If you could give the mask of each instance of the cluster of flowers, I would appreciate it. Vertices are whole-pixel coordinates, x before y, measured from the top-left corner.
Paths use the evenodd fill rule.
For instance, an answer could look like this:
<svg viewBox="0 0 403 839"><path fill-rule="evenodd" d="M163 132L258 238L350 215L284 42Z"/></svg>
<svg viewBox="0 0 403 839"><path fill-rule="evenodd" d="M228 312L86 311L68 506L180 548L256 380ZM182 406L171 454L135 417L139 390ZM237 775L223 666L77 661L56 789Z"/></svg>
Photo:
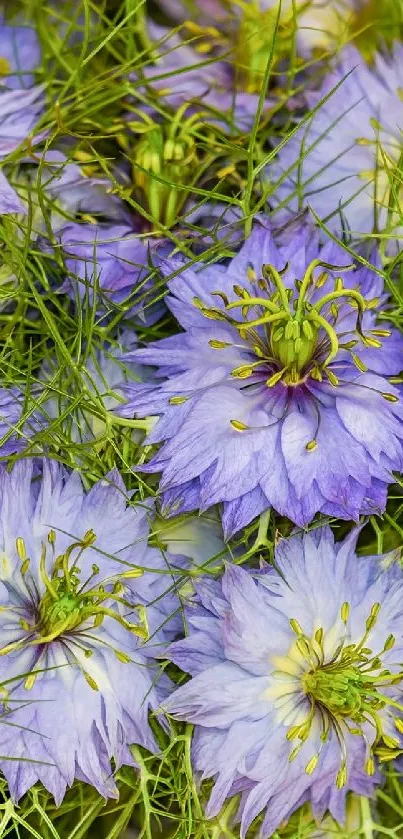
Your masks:
<svg viewBox="0 0 403 839"><path fill-rule="evenodd" d="M365 23L375 12L371 0L202 0L159 0L170 26L148 21L146 35L152 61L128 76L129 116L121 123L122 145L136 150L117 163L113 178L94 171L68 138L55 146L47 119L45 84L35 83L42 56L35 30L20 20L0 23L0 215L13 217L20 232L28 215L37 251L62 262L65 280L53 293L68 296L74 312L88 298L101 324L117 318L116 346L105 345L89 371L89 387L101 397L105 413L96 419L87 413L75 418L69 433L81 443L91 443L107 422L147 429L143 462L129 464L138 473L160 475L158 502L129 491L116 468L86 491L77 470L69 470L40 452L27 456L29 442L70 406L45 388L56 371L48 360L39 372L35 406L27 412L25 394L14 386L0 390L1 457L22 455L10 471L5 464L0 473L0 681L1 685L0 766L16 802L39 780L60 804L75 778L93 785L105 798L118 796L114 773L123 764L136 766L133 744L158 752L150 714L168 727L170 716L194 724L192 760L196 777L215 781L205 814L218 816L226 800L238 794L241 837L260 813L262 839L269 837L302 803L309 802L318 821L328 812L343 824L347 791L370 797L382 780L382 765L403 755L403 575L399 562L385 556L357 556L356 545L364 518L385 512L388 488L403 467L403 338L395 326L384 284L384 264L400 260L403 52L390 21L381 52L376 51ZM232 147L264 121L293 120L292 139L273 148L259 171L261 193L268 201L243 238L239 205L192 204L191 193L210 163L200 148L210 127ZM230 546L259 516L263 531L271 510L300 528L277 542L274 565L240 566ZM179 330L139 347L134 322L147 328L169 312ZM343 541L336 541L324 515L356 524ZM165 671L167 660L192 677L177 688ZM217 262L205 254L213 241L224 242L231 255ZM289 54L296 56L297 92L289 93ZM17 295L11 268L5 262L0 271ZM188 223L183 253L178 249L184 217ZM197 580L191 593L184 583L193 571ZM196 228L201 218L210 231L201 237ZM142 216L122 194L134 195ZM272 67L281 84L268 85Z"/></svg>

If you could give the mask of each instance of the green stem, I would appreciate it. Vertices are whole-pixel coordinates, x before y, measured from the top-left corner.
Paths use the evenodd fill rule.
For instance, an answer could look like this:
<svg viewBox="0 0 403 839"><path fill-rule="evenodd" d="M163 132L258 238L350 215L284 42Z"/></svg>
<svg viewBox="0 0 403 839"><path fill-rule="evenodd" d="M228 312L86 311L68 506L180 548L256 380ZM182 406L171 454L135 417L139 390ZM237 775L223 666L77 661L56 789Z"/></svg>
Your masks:
<svg viewBox="0 0 403 839"><path fill-rule="evenodd" d="M370 803L369 799L363 796L360 797L361 821L361 828L362 834L365 839L373 839L373 823L371 814Z"/></svg>

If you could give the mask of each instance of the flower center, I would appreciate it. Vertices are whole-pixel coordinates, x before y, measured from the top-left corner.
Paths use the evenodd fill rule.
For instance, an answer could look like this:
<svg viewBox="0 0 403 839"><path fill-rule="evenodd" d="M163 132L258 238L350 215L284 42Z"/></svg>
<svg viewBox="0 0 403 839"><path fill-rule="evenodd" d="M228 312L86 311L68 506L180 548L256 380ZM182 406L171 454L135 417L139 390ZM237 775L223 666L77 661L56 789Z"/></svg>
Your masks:
<svg viewBox="0 0 403 839"><path fill-rule="evenodd" d="M345 288L341 277L335 278L333 290L313 301L313 296L329 278L326 270L314 277L314 271L319 267L336 270L339 266L333 266L315 259L308 267L302 280L295 280L294 288L286 288L282 276L289 267L280 272L271 265L263 265L261 279L257 277L251 265L247 271L249 286L234 285L233 290L238 299L231 303L225 294L218 291L214 293L224 302L224 309L212 307L208 309L197 297L193 300L207 318L226 322L236 329L244 344L243 349L251 352L252 359L230 371L233 377L250 380L247 384L264 380L269 388L280 382L287 386L301 385L308 377L322 382L324 375L332 385L337 386L340 381L330 367L340 350L347 350L358 370L363 373L367 369L359 357L353 350L360 342L367 347L378 348L382 346L379 337L389 337L390 331L374 329L366 336L362 331L362 320L364 311L378 304L378 299L366 302L358 290ZM342 341L336 329L340 313L340 307L347 305L357 312L355 329L344 332ZM211 340L209 345L216 349L224 349L229 345L224 342ZM241 319L235 319L231 313L237 309L241 309ZM351 270L355 266L341 266L344 272ZM386 393L385 398L394 398Z"/></svg>
<svg viewBox="0 0 403 839"><path fill-rule="evenodd" d="M196 115L184 119L184 112L189 104L185 104L177 113L173 121L168 125L158 125L151 121L145 126L142 140L137 144L133 158L133 178L134 186L143 193L147 201L148 211L156 223L160 222L167 226L172 226L189 193L183 187L193 179L198 162L197 148L193 132L197 119ZM180 189L176 190L174 184L179 184Z"/></svg>
<svg viewBox="0 0 403 839"><path fill-rule="evenodd" d="M344 667L342 663L338 663L306 673L302 679L303 688L306 694L315 702L326 708L328 712L334 716L340 715L360 718L362 714L362 700L366 685L358 667Z"/></svg>
<svg viewBox="0 0 403 839"><path fill-rule="evenodd" d="M346 735L358 735L364 739L366 746L365 772L369 775L375 774L375 753L382 760L393 759L400 751L400 740L386 733L384 726L388 706L403 710L403 706L397 705L387 693L387 689L402 682L403 672L394 673L383 664L382 657L394 647L395 639L392 635L388 636L382 650L374 653L368 645L369 636L376 623L380 609L379 602L373 605L367 618L363 635L357 643L351 643L348 636L350 606L346 601L341 608L340 616L344 626L344 633L331 659L327 658L324 647L324 631L320 627L312 638L306 635L297 620L291 618L290 625L297 638L296 644L302 666L306 668L301 677L301 687L310 704L310 709L305 719L288 730L286 739L299 741L290 754L290 762L296 757L305 742L309 738L314 720L319 720L322 726L321 745L318 753L311 759L306 767L306 771L309 775L317 766L322 748L332 732L337 737L341 752L341 763L336 782L339 789L347 784L347 746ZM397 732L403 732L403 725L399 719L394 719ZM368 738L368 724L372 727L375 734L371 743Z"/></svg>
<svg viewBox="0 0 403 839"><path fill-rule="evenodd" d="M88 639L95 638L94 631L101 626L105 618L110 618L144 641L148 636L145 612L142 606L134 605L127 598L124 584L127 579L141 576L142 570L134 568L104 579L101 584L93 581L99 574L99 567L93 563L91 575L83 582L78 564L84 552L94 544L97 535L91 530L87 531L81 539L72 543L63 554L55 556L56 533L52 530L48 533L47 544L43 542L39 568L39 582L31 575L31 561L27 554L24 540L19 537L16 541L17 553L21 562L20 573L29 597L29 603L34 604L39 587L44 588L44 592L27 618L27 605L15 606L14 612L23 614L18 622L24 634L0 649L0 657L24 647L34 647L43 651L46 645L55 640L68 637L71 643L76 638L86 657L91 656L92 650L86 647ZM127 654L104 641L113 651L118 659L123 662L131 661ZM136 611L140 618L140 623L133 623L120 613L124 610L126 615ZM47 572L47 553L49 546L52 553L51 574ZM91 687L97 688L90 676L82 671ZM29 689L34 684L35 678L29 677L25 686ZM22 601L19 593L18 602Z"/></svg>

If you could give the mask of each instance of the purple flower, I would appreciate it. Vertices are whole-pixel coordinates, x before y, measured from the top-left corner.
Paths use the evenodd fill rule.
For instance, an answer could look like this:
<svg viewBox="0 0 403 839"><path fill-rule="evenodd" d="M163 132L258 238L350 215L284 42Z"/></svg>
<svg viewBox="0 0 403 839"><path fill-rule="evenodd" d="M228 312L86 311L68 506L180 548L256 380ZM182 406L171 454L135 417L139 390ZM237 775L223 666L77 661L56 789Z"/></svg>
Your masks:
<svg viewBox="0 0 403 839"><path fill-rule="evenodd" d="M43 89L39 85L28 90L19 89L11 90L0 90L0 166L2 165L1 161L9 154L17 149L28 137L34 129L41 115L43 108ZM16 213L25 212L22 202L0 168L0 214Z"/></svg>
<svg viewBox="0 0 403 839"><path fill-rule="evenodd" d="M331 96L300 129L279 153L277 160L267 169L267 175L273 183L279 179L270 200L273 204L285 206L283 213L291 214L301 206L310 205L330 229L339 233L347 227L357 237L379 230L396 235L396 227L399 222L399 179L397 175L402 145L401 130L403 119L403 102L399 93L403 85L403 45L396 44L393 53L388 57L376 54L373 66L367 66L358 52L351 47L344 50L337 68L327 79L320 93L320 97ZM308 96L308 104L315 104L314 99Z"/></svg>
<svg viewBox="0 0 403 839"><path fill-rule="evenodd" d="M116 469L85 494L78 473L67 474L58 464L44 461L41 480L32 480L32 461L19 462L10 474L3 468L0 474L1 615L0 678L2 685L2 725L0 731L0 766L9 784L11 796L16 801L39 780L60 804L67 788L77 778L92 784L104 797L118 797L110 762L134 765L129 746L137 743L154 752L157 746L148 721L148 711L159 707L170 683L159 671L155 659L180 627L180 613L171 566L184 567L184 558L173 557L148 544L152 505L127 505L130 498Z"/></svg>
<svg viewBox="0 0 403 839"><path fill-rule="evenodd" d="M164 274L175 275L168 284L171 295L165 300L184 331L128 354L125 359L156 366L160 383L124 385L127 404L118 410L125 417L155 415L161 418L145 442L164 444L143 470L162 473L161 484L164 514L201 508L224 502L224 532L233 534L270 506L303 527L319 512L356 521L360 514L377 513L385 508L387 484L393 481L393 471L401 469L403 428L399 390L386 378L403 369L403 343L401 335L383 323L378 329L375 310L384 285L378 273L350 260L341 246L330 242L320 248L315 233L304 224L287 245L276 247L270 231L259 225L227 267L220 265L186 267L182 260L166 260Z"/></svg>
<svg viewBox="0 0 403 839"><path fill-rule="evenodd" d="M24 25L10 25L4 22L0 22L0 85L13 89L27 88L32 86L34 81L33 71L37 68L41 60L41 53L37 34L32 27Z"/></svg>
<svg viewBox="0 0 403 839"><path fill-rule="evenodd" d="M149 277L153 270L149 250L146 243L128 225L101 225L70 223L61 230L60 239L69 275L61 290L82 301L87 295L91 305L97 294L97 312L116 312L123 308L127 317L136 316L145 323L152 324L160 317L165 308L162 300L155 302L158 293Z"/></svg>
<svg viewBox="0 0 403 839"><path fill-rule="evenodd" d="M214 786L207 808L207 817L216 816L229 796L242 793L239 815L242 839L257 814L265 812L259 837L266 839L304 802L310 802L317 821L328 811L337 822L344 822L347 791L369 796L380 781L376 759L389 760L403 748L401 713L392 705L396 699L400 710L403 648L402 613L403 578L398 563L383 563L381 557L357 557L355 550L357 531L336 545L329 527L281 541L277 548L274 569L254 577L253 572L229 564L221 582L208 580L198 585L198 598L186 611L188 637L171 645L168 656L193 678L174 692L162 706L176 718L195 724L192 763L199 778L214 778Z"/></svg>

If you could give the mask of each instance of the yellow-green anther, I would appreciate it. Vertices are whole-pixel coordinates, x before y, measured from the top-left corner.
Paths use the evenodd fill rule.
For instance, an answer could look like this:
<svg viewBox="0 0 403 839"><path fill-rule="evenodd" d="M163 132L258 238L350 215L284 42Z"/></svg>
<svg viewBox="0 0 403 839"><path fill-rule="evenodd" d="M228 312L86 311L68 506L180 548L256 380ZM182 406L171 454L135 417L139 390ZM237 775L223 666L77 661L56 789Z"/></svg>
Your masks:
<svg viewBox="0 0 403 839"><path fill-rule="evenodd" d="M239 432L248 430L249 426L240 421L235 419L230 419L230 424L236 431L240 431Z"/></svg>
<svg viewBox="0 0 403 839"><path fill-rule="evenodd" d="M230 347L231 345L230 343L213 339L212 339L208 341L208 342L210 346L211 347L215 349L224 349Z"/></svg>
<svg viewBox="0 0 403 839"><path fill-rule="evenodd" d="M306 444L306 447L305 447L308 452L312 452L316 450L317 446L317 441L314 439L313 439Z"/></svg>
<svg viewBox="0 0 403 839"><path fill-rule="evenodd" d="M399 398L395 395L390 393L385 392L381 392L381 396L387 401L392 402L390 403L395 403L399 402Z"/></svg>
<svg viewBox="0 0 403 839"><path fill-rule="evenodd" d="M391 633L386 640L384 646L383 651L388 651L392 649L395 644L395 638Z"/></svg>
<svg viewBox="0 0 403 839"><path fill-rule="evenodd" d="M311 325L308 320L305 319L302 323L302 329L303 333L308 340L312 340L314 336L314 333Z"/></svg>
<svg viewBox="0 0 403 839"><path fill-rule="evenodd" d="M27 557L26 550L25 542L23 538L19 536L16 540L16 547L17 553L21 561L25 561Z"/></svg>
<svg viewBox="0 0 403 839"><path fill-rule="evenodd" d="M321 627L317 629L314 636L316 642L321 646L323 642L324 632L323 628Z"/></svg>
<svg viewBox="0 0 403 839"><path fill-rule="evenodd" d="M274 374L266 381L266 385L270 388L274 386L282 379L285 372L285 370L283 369Z"/></svg>
<svg viewBox="0 0 403 839"><path fill-rule="evenodd" d="M330 384L334 387L337 387L339 384L339 380L337 376L329 369L326 369L326 374Z"/></svg>
<svg viewBox="0 0 403 839"><path fill-rule="evenodd" d="M336 780L336 785L337 789L342 789L345 785L346 787L347 779L347 769L345 764L343 764L340 769L337 775Z"/></svg>
<svg viewBox="0 0 403 839"><path fill-rule="evenodd" d="M361 340L364 345L371 348L380 348L382 347L382 343L378 340L369 336L365 335L361 335Z"/></svg>
<svg viewBox="0 0 403 839"><path fill-rule="evenodd" d="M255 365L244 365L237 368L234 368L231 372L231 376L243 379L248 378L252 375L253 371Z"/></svg>
<svg viewBox="0 0 403 839"><path fill-rule="evenodd" d="M326 282L328 278L328 272L325 271L320 273L318 277L316 278L315 283L316 288L321 288Z"/></svg>
<svg viewBox="0 0 403 839"><path fill-rule="evenodd" d="M373 757L370 757L366 762L365 766L365 770L367 775L370 776L374 775L375 771L375 763Z"/></svg>
<svg viewBox="0 0 403 839"><path fill-rule="evenodd" d="M300 751L302 747L302 743L300 743L291 751L288 759L290 763L296 758Z"/></svg>
<svg viewBox="0 0 403 839"><path fill-rule="evenodd" d="M23 561L20 571L21 575L24 576L27 572L29 569L30 563L30 559L28 558Z"/></svg>
<svg viewBox="0 0 403 839"><path fill-rule="evenodd" d="M28 691L32 689L35 683L37 678L37 674L30 674L26 679L24 683L24 688Z"/></svg>
<svg viewBox="0 0 403 839"><path fill-rule="evenodd" d="M248 291L236 283L233 287L233 290L236 295L241 298L244 299L250 298L251 296Z"/></svg>
<svg viewBox="0 0 403 839"><path fill-rule="evenodd" d="M348 623L347 622L349 618L350 610L350 605L349 603L345 601L342 605L341 610L341 618L344 623Z"/></svg>
<svg viewBox="0 0 403 839"><path fill-rule="evenodd" d="M297 620L293 618L292 617L289 621L291 628L296 635L299 636L303 636L304 634L301 626Z"/></svg>
<svg viewBox="0 0 403 839"><path fill-rule="evenodd" d="M284 327L280 327L274 331L272 335L272 340L273 342L277 342L283 338L284 334Z"/></svg>
<svg viewBox="0 0 403 839"><path fill-rule="evenodd" d="M177 395L179 396L174 396L169 399L169 404L174 405L181 405L188 401L188 397Z"/></svg>
<svg viewBox="0 0 403 839"><path fill-rule="evenodd" d="M351 356L353 361L358 370L363 373L367 372L368 369L364 362L354 353L352 351Z"/></svg>
<svg viewBox="0 0 403 839"><path fill-rule="evenodd" d="M366 624L366 628L367 632L371 630L375 624L381 607L380 603L376 603L372 606L369 617L367 619Z"/></svg>
<svg viewBox="0 0 403 839"><path fill-rule="evenodd" d="M317 766L319 759L319 755L314 755L305 767L305 773L309 775L312 774Z"/></svg>

